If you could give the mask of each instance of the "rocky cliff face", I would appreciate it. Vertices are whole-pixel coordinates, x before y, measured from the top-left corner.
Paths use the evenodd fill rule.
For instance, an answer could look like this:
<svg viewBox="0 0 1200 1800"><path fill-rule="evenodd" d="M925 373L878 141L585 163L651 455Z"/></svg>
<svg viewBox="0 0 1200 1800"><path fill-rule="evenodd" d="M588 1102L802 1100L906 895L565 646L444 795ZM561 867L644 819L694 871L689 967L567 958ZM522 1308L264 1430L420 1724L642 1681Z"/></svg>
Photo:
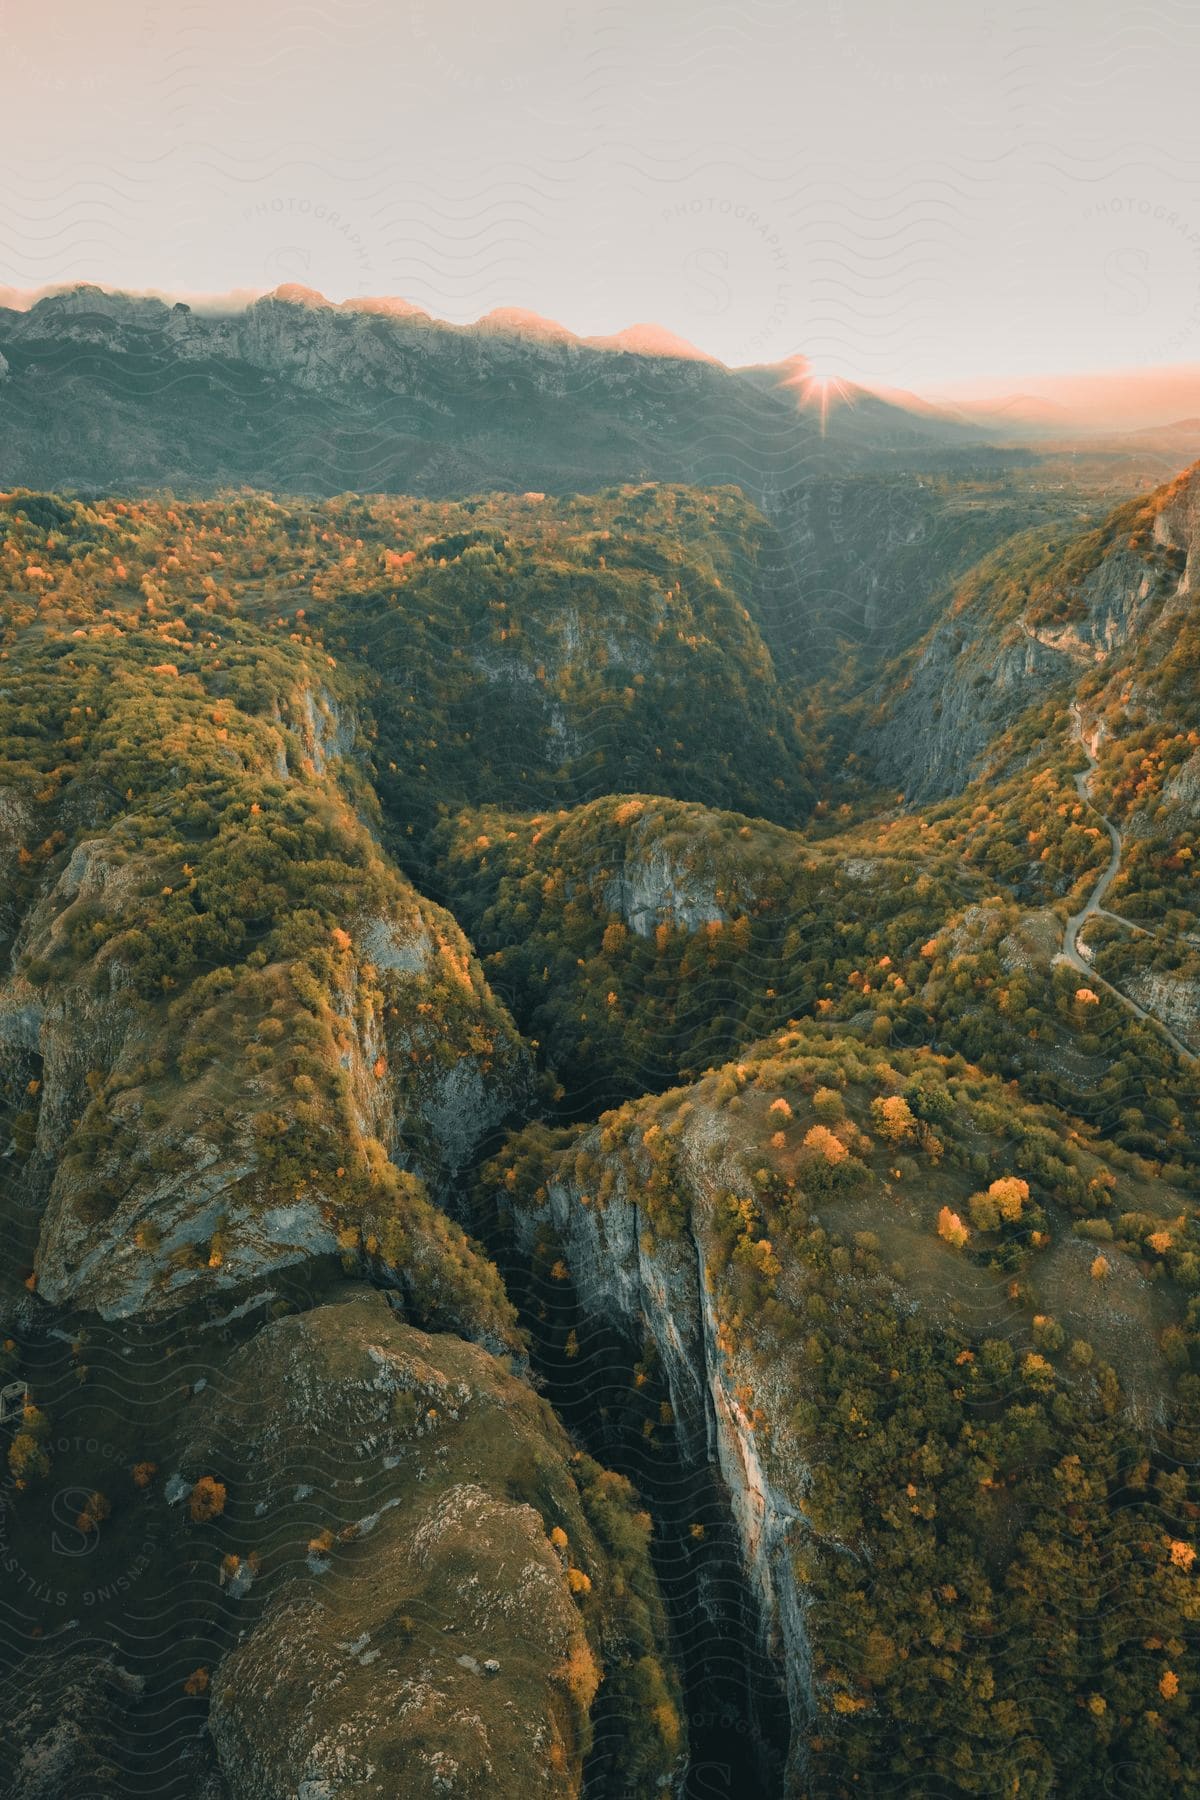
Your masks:
<svg viewBox="0 0 1200 1800"><path fill-rule="evenodd" d="M1022 499L1000 493L981 505L977 482L964 493L948 492L928 474L901 470L844 476L813 469L803 484L760 500L784 541L794 584L780 589L779 616L771 647L782 664L787 653L801 674L827 669L835 680L844 681L847 654L858 653L857 681L866 679L871 669L904 655L941 615L961 577L997 545L1028 525L1031 505L1054 519L1065 497L1050 492ZM967 471L988 477L986 453L976 469Z"/></svg>
<svg viewBox="0 0 1200 1800"><path fill-rule="evenodd" d="M170 1061L204 1055L208 1035L231 1028L241 996L235 988L177 1044L137 1001L117 951L45 995L17 973L0 996L0 1027L7 1053L40 1074L37 1144L23 1176L29 1210L42 1212L37 1289L49 1303L90 1306L111 1318L175 1308L185 1295L233 1290L339 1249L329 1210L338 1197L318 1185L288 1198L272 1190L254 1110L282 1107L284 1125L297 1106L263 1072L249 1077L246 1108L230 1128L220 1059L187 1081L166 1073ZM417 1174L446 1205L454 1205L454 1181L478 1143L517 1106L530 1081L528 1059L496 1008L473 1010L469 950L448 917L413 899L358 922L363 951L346 950L330 998L329 1030L356 1129ZM146 879L136 860L117 865L116 878L100 844L81 844L59 880L27 919L18 955L49 959L85 904L118 907L121 887ZM420 996L451 980L464 1000L462 1041L423 1026ZM82 1148L76 1126L89 1107L103 1143ZM103 1110L92 1103L101 1085L112 1098ZM266 983L285 978L268 966Z"/></svg>
<svg viewBox="0 0 1200 1800"><path fill-rule="evenodd" d="M349 918L330 938L329 981L312 991L286 958L200 976L206 1001L154 1002L136 965L140 946L174 890L171 859L119 821L101 836L89 833L73 800L36 828L79 840L59 855L51 875L8 888L11 968L0 986L0 1045L6 1084L35 1116L32 1146L19 1174L20 1212L42 1302L95 1309L104 1317L148 1317L217 1293L229 1294L347 1250L337 1183L301 1172L279 1179L280 1146L321 1128L344 1131L343 1162L374 1146L445 1210L459 1209L458 1177L479 1143L522 1103L532 1080L531 1061L511 1021L491 995L454 920L389 871L375 908ZM306 791L336 786L359 737L353 711L330 691L301 685L233 750L218 740L215 760L257 778L269 772ZM323 1068L289 1083L274 1068L298 982L308 997L308 1041ZM0 813L0 826L22 851L35 828L29 799L13 793ZM370 821L352 814L346 823L382 871Z"/></svg>
<svg viewBox="0 0 1200 1800"><path fill-rule="evenodd" d="M757 1614L761 1645L785 1671L794 1747L793 1779L800 1780L803 1734L812 1712L812 1657L792 1554L803 1526L804 1458L787 1433L782 1393L773 1396L768 1357L737 1355L719 1329L713 1299L715 1252L705 1224L717 1194L743 1177L720 1116L699 1105L690 1113L679 1150L691 1227L668 1238L653 1232L624 1167L611 1163L612 1179L603 1203L594 1203L571 1168L575 1160L605 1163L599 1127L582 1136L573 1155L546 1185L544 1205L516 1205L512 1215L517 1244L529 1256L548 1225L561 1245L584 1316L615 1326L635 1345L649 1339L664 1371L685 1467L716 1466L728 1490L732 1515ZM773 1417L769 1457L746 1398L752 1390ZM721 1627L714 1611L711 1629Z"/></svg>
<svg viewBox="0 0 1200 1800"><path fill-rule="evenodd" d="M1164 971L1142 970L1127 976L1122 984L1123 990L1153 1017L1163 1022L1176 1037L1196 1055L1200 1055L1200 978L1194 975L1169 973Z"/></svg>
<svg viewBox="0 0 1200 1800"><path fill-rule="evenodd" d="M705 1460L722 1475L761 1645L786 1682L792 1746L782 1793L832 1792L850 1768L883 1793L906 1761L920 1787L971 1767L970 1788L994 1792L996 1763L1051 1766L1059 1750L1040 1734L1018 1745L1004 1725L1045 1678L1041 1634L1023 1650L995 1625L1013 1594L1014 1568L1050 1530L1078 1452L1058 1445L1071 1406L1101 1405L1099 1390L1068 1375L1097 1359L1114 1433L1169 1415L1167 1366L1144 1336L1152 1285L1133 1259L1095 1255L1111 1229L1147 1231L1147 1242L1170 1248L1171 1233L1133 1214L1136 1171L1106 1162L1101 1142L1055 1131L1044 1108L1014 1116L1015 1090L954 1058L880 1050L876 1042L796 1026L682 1090L624 1106L565 1141L532 1130L514 1137L487 1170L521 1258L546 1273L531 1295L534 1310L569 1276L573 1327L566 1354L601 1385L610 1417L627 1407L635 1431L638 1383L662 1379L681 1467ZM974 917L963 922L961 945L994 935L1000 963L1016 980L1038 920ZM1019 1212L1028 1255L1017 1280L992 1257L1002 1205ZM1035 1474L1013 1441L1036 1418L1046 1460ZM970 1397L995 1381L1001 1419L989 1424ZM977 1585L982 1634L966 1633L967 1580ZM935 1636L932 1680L912 1677L929 1631ZM1064 1549L1086 1581L1095 1575L1091 1545ZM627 1399L613 1337L635 1346ZM941 1685L965 1657L976 1658L969 1682ZM1083 1218L1102 1194L1115 1224ZM948 1507L960 1471L965 1506ZM656 1436L654 1400L640 1435Z"/></svg>
<svg viewBox="0 0 1200 1800"><path fill-rule="evenodd" d="M118 1800L128 1790L119 1766L131 1711L139 1705L145 1690L145 1678L127 1668L115 1655L51 1647L24 1671L25 1681L10 1682L4 1690L13 1746L12 1792L23 1800L58 1800L67 1793L85 1793L97 1800ZM204 1800L219 1800L214 1791Z"/></svg>
<svg viewBox="0 0 1200 1800"><path fill-rule="evenodd" d="M1141 636L1166 623L1189 586L1197 542L1197 477L1193 474L1147 503L1122 509L1091 539L1063 540L1057 552L1047 555L1025 540L1005 548L981 568L912 656L895 697L880 695L884 711L869 751L879 771L917 802L957 792L988 770L992 745L1024 712L1059 689L1068 694L1087 670L1103 671Z"/></svg>
<svg viewBox="0 0 1200 1800"><path fill-rule="evenodd" d="M716 900L715 880L703 871L686 866L671 845L658 842L654 834L636 828L620 872L611 877L604 888L603 901L638 936L651 937L660 923L691 933L708 924L723 923L728 916Z"/></svg>
<svg viewBox="0 0 1200 1800"><path fill-rule="evenodd" d="M993 742L1025 708L1063 685L1067 673L1061 653L1015 626L997 637L972 638L970 623L937 629L919 654L901 696L885 718L872 747L877 769L915 803L958 792L986 771Z"/></svg>

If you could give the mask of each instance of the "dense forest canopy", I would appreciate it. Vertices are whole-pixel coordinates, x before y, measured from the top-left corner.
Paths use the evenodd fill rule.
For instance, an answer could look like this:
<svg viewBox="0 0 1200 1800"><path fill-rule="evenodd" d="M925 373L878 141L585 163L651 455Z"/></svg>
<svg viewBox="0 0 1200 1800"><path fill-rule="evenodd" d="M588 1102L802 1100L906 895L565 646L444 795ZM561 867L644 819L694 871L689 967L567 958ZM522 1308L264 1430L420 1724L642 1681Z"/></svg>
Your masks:
<svg viewBox="0 0 1200 1800"><path fill-rule="evenodd" d="M548 1795L678 1793L738 1717L745 1793L1096 1793L1118 1767L1130 1793L1186 1792L1195 1763L1196 1404L1200 1394L1196 639L1189 479L1088 528L1028 531L969 571L877 684L787 653L781 535L735 489L634 484L586 495L486 494L471 500L0 496L0 1073L5 1161L4 1373L19 1395L7 1428L6 1548L22 1584L4 1777L21 1793L44 1762L62 1790L115 1796L131 1767L170 1766L171 1791L228 1800L296 1792L352 1752L363 1793L415 1792L454 1764L457 1793L529 1793L528 1743ZM904 760L970 719L977 738L919 792ZM111 1650L60 1632L87 1583ZM77 1569L52 1549L58 1495L90 1553ZM141 1605L170 1619L168 1646L148 1655Z"/></svg>

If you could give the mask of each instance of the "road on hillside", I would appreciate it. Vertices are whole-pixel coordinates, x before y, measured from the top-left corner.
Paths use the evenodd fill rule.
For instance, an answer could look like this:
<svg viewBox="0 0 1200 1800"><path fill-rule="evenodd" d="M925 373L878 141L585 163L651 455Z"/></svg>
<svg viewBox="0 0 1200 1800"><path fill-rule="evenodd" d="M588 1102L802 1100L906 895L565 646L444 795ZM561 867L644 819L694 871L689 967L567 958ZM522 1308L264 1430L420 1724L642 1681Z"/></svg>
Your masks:
<svg viewBox="0 0 1200 1800"><path fill-rule="evenodd" d="M1091 781L1098 762L1085 738L1079 704L1073 701L1070 708L1075 736L1087 758L1087 767L1075 776L1075 785L1081 800L1095 815L1107 832L1112 847L1109 861L1094 885L1082 909L1069 917L1065 923L1062 947L1054 959L1056 963L1066 963L1112 994L1138 1018L1158 1029L1181 1057L1188 1061L1196 1060L1195 1054L1159 1019L1097 973L1078 943L1080 934L1091 916L1102 916L1139 935L1149 935L1144 928L1105 908L1102 902L1120 868L1123 845L1121 832L1095 805L1091 797Z"/></svg>

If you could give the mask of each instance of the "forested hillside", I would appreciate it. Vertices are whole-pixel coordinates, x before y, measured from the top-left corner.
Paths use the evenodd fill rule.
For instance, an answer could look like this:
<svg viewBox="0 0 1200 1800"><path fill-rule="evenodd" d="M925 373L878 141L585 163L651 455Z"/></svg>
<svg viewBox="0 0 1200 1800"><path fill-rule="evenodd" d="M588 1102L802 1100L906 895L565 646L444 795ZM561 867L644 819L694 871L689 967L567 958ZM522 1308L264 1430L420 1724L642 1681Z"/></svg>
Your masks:
<svg viewBox="0 0 1200 1800"><path fill-rule="evenodd" d="M1023 525L1077 523L1099 494L1123 493L1163 459L1149 453L1134 473L1126 456L1043 460L1022 446L995 449L987 431L926 407L912 407L854 388L813 386L802 361L731 370L660 333L587 341L550 322L504 312L455 328L401 302L367 299L336 305L295 284L224 312L83 285L44 295L24 310L0 306L0 485L94 494L212 494L239 484L313 496L384 492L450 499L488 490L564 495L632 481L736 484L777 527L767 640L782 668L816 669L854 692L865 670L905 648L932 623L947 585Z"/></svg>
<svg viewBox="0 0 1200 1800"><path fill-rule="evenodd" d="M312 1796L1058 1794L1189 1792L1195 1762L1199 1224L1195 475L1080 532L1048 525L977 562L969 523L933 559L948 603L876 683L804 657L789 626L795 548L734 489L628 484L587 496L95 498L18 491L0 498L0 1038L4 1380L13 1384L1 1517L12 1593L0 1783L16 1795Z"/></svg>

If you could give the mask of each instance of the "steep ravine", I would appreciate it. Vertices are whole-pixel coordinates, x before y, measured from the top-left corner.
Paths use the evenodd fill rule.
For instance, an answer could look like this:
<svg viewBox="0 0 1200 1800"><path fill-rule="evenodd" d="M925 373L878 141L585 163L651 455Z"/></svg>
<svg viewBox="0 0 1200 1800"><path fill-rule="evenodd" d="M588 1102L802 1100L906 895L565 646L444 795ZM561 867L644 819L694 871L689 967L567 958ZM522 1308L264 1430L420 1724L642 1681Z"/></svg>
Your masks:
<svg viewBox="0 0 1200 1800"><path fill-rule="evenodd" d="M572 1289L563 1297L562 1272L532 1284L524 1297L541 1342L540 1367L558 1410L601 1459L623 1462L653 1507L661 1533L659 1574L680 1646L691 1711L692 1795L776 1795L796 1790L802 1776L798 1747L812 1710L811 1652L789 1548L802 1514L771 1480L741 1394L739 1375L721 1346L702 1244L689 1227L671 1240L653 1240L637 1198L620 1183L602 1208L588 1203L570 1177L549 1184L544 1209L513 1208L509 1220L516 1249L526 1269L542 1266L547 1230L560 1248ZM639 1359L657 1366L670 1415L670 1452L651 1455L622 1422ZM718 1179L723 1154L701 1121L686 1150L690 1179L698 1185ZM577 1347L565 1361L560 1347L569 1316ZM686 1551L696 1523L703 1524L700 1555ZM730 1746L741 1744L747 1754L735 1769Z"/></svg>
<svg viewBox="0 0 1200 1800"><path fill-rule="evenodd" d="M653 1561L671 1626L673 1658L684 1688L689 1744L685 1800L775 1800L784 1792L790 1730L788 1709L771 1656L760 1593L746 1566L735 1498L705 1440L675 1421L660 1423L664 1405L674 1411L651 1338L634 1327L585 1310L573 1283L556 1278L551 1288L529 1277L530 1263L510 1275L510 1290L523 1297L522 1321L531 1334L533 1374L573 1436L596 1458L631 1479L654 1520ZM606 1697L602 1689L595 1710L596 1748L587 1772L587 1793L608 1794ZM660 1419L650 1440L638 1426L647 1413ZM632 1403L641 1383L642 1410Z"/></svg>

